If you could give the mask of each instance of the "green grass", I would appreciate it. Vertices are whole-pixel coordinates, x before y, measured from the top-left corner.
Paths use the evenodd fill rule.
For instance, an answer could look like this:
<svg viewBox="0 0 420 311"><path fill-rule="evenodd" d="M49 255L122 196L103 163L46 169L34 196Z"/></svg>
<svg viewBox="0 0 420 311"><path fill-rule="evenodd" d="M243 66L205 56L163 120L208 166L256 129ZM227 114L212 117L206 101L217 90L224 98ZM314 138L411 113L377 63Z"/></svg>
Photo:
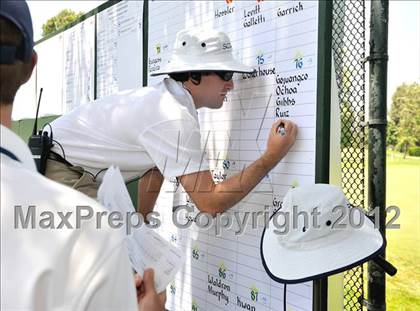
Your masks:
<svg viewBox="0 0 420 311"><path fill-rule="evenodd" d="M393 229L387 230L387 259L395 265L398 269L397 275L393 277L387 277L387 310L420 310L420 158L408 157L404 160L401 154L393 152L389 152L387 158L387 196L386 206L394 205L399 207L401 212L399 217L396 223L401 225L401 229Z"/></svg>
<svg viewBox="0 0 420 311"><path fill-rule="evenodd" d="M387 208L392 205L399 207L400 211L400 215L395 223L400 224L400 229L387 229L387 259L397 267L398 273L393 277L387 277L386 290L386 296L387 310L395 311L415 311L420 310L420 157L408 157L404 160L402 154L388 150L387 155L387 162L386 175L387 181L386 190L387 192L386 203ZM364 167L367 175L367 153L363 162L362 160L349 162L342 164L342 170L350 170L355 172L359 168ZM367 265L364 265L364 295L367 299ZM351 292L353 280L348 279L344 290ZM360 150L356 149L352 151L350 148L343 151L343 153L359 154ZM388 215L387 222L391 219L394 213ZM365 178L365 188L369 187ZM366 192L365 202L367 202L367 190ZM357 277L353 282L358 282ZM352 298L357 300L357 296Z"/></svg>

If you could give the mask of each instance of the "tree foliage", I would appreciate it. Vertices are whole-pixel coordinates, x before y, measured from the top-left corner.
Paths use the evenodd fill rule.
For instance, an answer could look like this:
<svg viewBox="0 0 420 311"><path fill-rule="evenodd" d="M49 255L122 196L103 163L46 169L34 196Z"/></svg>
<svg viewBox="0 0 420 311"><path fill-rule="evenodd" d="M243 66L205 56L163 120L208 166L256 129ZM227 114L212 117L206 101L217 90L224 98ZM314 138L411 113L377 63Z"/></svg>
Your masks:
<svg viewBox="0 0 420 311"><path fill-rule="evenodd" d="M363 147L361 143L364 141L364 135L361 123L363 116L363 111L358 107L358 103L354 95L355 88L352 87L353 67L342 66L341 71L338 75L340 80L341 90L339 93L341 114L340 112L341 124L341 148L359 147ZM347 53L344 49L340 53Z"/></svg>
<svg viewBox="0 0 420 311"><path fill-rule="evenodd" d="M388 137L387 141L389 145L395 146L399 151L404 152L404 157L411 146L420 146L420 84L416 83L412 84L404 84L398 87L392 98L392 103L389 115Z"/></svg>
<svg viewBox="0 0 420 311"><path fill-rule="evenodd" d="M42 25L43 34L41 35L44 37L59 30L63 28L70 23L76 20L84 14L83 12L76 13L76 12L70 9L64 9L55 16L47 20L47 22Z"/></svg>
<svg viewBox="0 0 420 311"><path fill-rule="evenodd" d="M342 105L341 116L341 147L347 147L345 148L351 147L355 139L357 138L358 134L355 130L356 122L356 118L354 109L349 102L345 100Z"/></svg>

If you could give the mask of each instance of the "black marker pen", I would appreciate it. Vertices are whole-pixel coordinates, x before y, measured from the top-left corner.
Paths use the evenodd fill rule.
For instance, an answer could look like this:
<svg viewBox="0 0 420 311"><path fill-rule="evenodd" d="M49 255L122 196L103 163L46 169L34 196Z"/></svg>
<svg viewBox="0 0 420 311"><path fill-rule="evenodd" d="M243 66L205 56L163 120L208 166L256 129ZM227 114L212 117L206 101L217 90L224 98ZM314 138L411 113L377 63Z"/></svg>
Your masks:
<svg viewBox="0 0 420 311"><path fill-rule="evenodd" d="M278 126L277 132L282 136L286 135L286 131L284 127L284 123L280 123L279 128Z"/></svg>

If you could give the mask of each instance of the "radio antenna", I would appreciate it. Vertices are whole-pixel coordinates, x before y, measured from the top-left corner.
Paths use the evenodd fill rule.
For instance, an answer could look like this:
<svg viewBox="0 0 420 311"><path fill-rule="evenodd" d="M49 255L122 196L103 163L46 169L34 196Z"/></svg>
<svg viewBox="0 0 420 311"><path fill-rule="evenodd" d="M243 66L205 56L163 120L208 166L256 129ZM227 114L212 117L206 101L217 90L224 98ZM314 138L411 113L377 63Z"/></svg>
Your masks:
<svg viewBox="0 0 420 311"><path fill-rule="evenodd" d="M41 98L42 96L43 89L41 86L40 91L37 107L35 120L33 130L32 135L36 135L37 133L37 125L39 110Z"/></svg>

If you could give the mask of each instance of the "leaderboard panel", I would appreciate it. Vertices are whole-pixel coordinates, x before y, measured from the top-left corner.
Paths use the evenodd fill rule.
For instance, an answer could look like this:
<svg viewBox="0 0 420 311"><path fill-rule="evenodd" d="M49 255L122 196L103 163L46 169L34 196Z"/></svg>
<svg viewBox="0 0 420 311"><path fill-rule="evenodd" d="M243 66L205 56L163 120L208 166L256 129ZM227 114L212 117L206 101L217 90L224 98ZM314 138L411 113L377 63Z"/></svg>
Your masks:
<svg viewBox="0 0 420 311"><path fill-rule="evenodd" d="M63 49L64 53L63 58L63 113L66 113L80 105L94 100L94 80L95 30L95 17L92 16L81 22L69 29L63 32Z"/></svg>
<svg viewBox="0 0 420 311"><path fill-rule="evenodd" d="M59 34L37 44L34 48L38 55L38 63L36 69L36 86L38 95L40 89L43 88L41 103L39 111L39 116L54 115L59 115L63 114L63 77L64 73L63 58L63 33L59 33ZM35 118L35 113L32 117L30 118Z"/></svg>
<svg viewBox="0 0 420 311"><path fill-rule="evenodd" d="M42 96L39 113L39 117L50 115L61 115L70 111L80 105L88 102L94 99L94 58L95 52L94 48L95 36L95 17L93 16L50 38L35 45L34 49L38 54L38 63L30 84L30 101L34 102L33 88L36 88L36 93L39 97L39 90L43 88ZM33 115L27 115L21 114L15 119L30 118L35 117L36 103L29 111L34 111Z"/></svg>
<svg viewBox="0 0 420 311"><path fill-rule="evenodd" d="M188 22L186 19L185 12L190 10L191 2L185 2L181 3L177 1L150 1L149 4L148 20L149 24L148 33L148 85L152 85L157 83L163 79L163 76L150 77L150 74L159 70L168 63L173 45L178 31L185 28ZM194 19L190 19L191 23L193 23ZM195 16L191 14L187 14L190 16Z"/></svg>
<svg viewBox="0 0 420 311"><path fill-rule="evenodd" d="M315 183L316 105L318 81L318 2L305 1L194 1L181 3L176 1L150 1L149 7L148 60L148 85L161 81L163 77L150 77L151 73L158 70L168 62L177 32L183 28L208 27L225 31L231 38L234 57L255 68L252 74L234 74L235 88L229 93L222 108L217 110L199 109L199 116L202 135L202 140L215 182L220 182L239 172L258 158L265 149L269 130L273 122L280 118L293 120L300 127L297 141L288 154L263 180L255 189L231 210L242 220L246 217L246 212L258 213L259 217L249 218L245 228L235 221L230 230L223 230L221 236L216 235L214 226L203 230L193 223L188 229L180 229L171 223L172 208L195 207L181 186L174 192L176 181L166 181L156 206L163 220L161 232L169 240L183 249L187 258L186 264L168 290L167 309L175 310L282 310L283 296L283 285L272 281L263 268L259 254L260 239L266 217L279 207L284 196L290 187ZM289 310L312 310L312 282L287 286L287 304Z"/></svg>
<svg viewBox="0 0 420 311"><path fill-rule="evenodd" d="M97 83L96 81L97 90L96 97L99 98L124 90L142 86L143 74L143 1L122 1L96 14L97 16Z"/></svg>

